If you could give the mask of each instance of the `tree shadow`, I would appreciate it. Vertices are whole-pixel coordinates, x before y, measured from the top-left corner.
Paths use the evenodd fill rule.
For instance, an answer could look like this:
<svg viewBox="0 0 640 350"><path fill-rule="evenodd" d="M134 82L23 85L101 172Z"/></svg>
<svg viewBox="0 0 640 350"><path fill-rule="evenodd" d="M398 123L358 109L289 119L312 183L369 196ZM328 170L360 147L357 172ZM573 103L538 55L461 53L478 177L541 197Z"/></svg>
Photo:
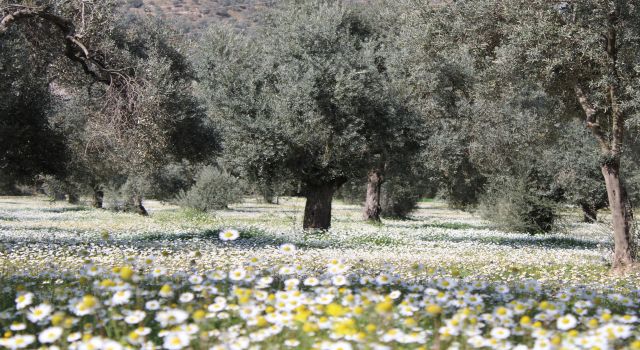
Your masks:
<svg viewBox="0 0 640 350"><path fill-rule="evenodd" d="M541 248L570 249L596 249L602 244L598 242L569 237L546 236L514 237L498 237L494 236L480 237L461 237L439 236L423 236L419 238L424 241L429 241L440 242L444 241L456 243L467 242L474 242L494 244L516 248L534 247Z"/></svg>

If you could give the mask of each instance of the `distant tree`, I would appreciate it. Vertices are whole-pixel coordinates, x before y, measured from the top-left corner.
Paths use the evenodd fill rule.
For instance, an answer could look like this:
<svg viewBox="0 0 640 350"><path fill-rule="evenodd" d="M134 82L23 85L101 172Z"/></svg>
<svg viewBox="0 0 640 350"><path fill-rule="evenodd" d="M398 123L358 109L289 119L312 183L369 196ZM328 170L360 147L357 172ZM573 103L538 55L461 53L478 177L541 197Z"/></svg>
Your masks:
<svg viewBox="0 0 640 350"><path fill-rule="evenodd" d="M403 93L411 98L407 101L423 115L426 142L422 150L424 166L429 169L430 176L429 181L438 183L451 206L462 207L476 204L486 180L472 159L472 146L475 140L473 134L475 115L471 107L478 78L478 74L473 57L464 45L459 45L446 35L452 26L461 25L457 22L451 23L455 18L451 7L445 4L436 5L431 1L382 1L389 12L381 16L387 18L386 26L395 32L394 39L387 44L391 53L388 62L390 73Z"/></svg>
<svg viewBox="0 0 640 350"><path fill-rule="evenodd" d="M606 187L602 180L602 174L599 168L600 156L597 151L596 142L578 120L566 124L558 138L541 157L546 160L546 165L554 176L554 181L563 191L563 195L569 203L579 206L583 212L584 222L592 223L597 221L597 211L608 206Z"/></svg>

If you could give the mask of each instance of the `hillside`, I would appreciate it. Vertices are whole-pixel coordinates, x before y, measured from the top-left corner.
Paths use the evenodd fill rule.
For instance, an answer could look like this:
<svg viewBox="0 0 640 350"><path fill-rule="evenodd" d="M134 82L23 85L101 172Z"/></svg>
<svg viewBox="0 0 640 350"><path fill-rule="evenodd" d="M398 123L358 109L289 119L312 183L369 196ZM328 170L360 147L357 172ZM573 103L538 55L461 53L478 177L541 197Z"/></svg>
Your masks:
<svg viewBox="0 0 640 350"><path fill-rule="evenodd" d="M126 13L141 15L152 15L174 23L179 27L189 33L196 34L202 31L209 23L222 21L229 23L240 28L250 27L255 21L257 15L268 7L277 4L280 0L123 0L122 6ZM352 2L365 2L365 0L344 0Z"/></svg>

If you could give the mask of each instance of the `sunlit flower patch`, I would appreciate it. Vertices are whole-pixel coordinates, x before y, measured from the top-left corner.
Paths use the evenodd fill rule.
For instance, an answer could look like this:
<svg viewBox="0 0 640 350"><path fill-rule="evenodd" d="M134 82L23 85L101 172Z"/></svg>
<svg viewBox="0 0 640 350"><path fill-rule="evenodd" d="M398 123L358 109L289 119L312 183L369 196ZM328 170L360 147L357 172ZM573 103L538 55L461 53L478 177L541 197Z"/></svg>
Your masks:
<svg viewBox="0 0 640 350"><path fill-rule="evenodd" d="M237 261L202 272L195 270L167 274L165 268L149 260L107 269L96 268L90 261L76 274L48 285L26 280L24 284L13 283L8 289L13 298L0 315L0 324L4 331L0 346L11 349L40 347L78 349L262 349L285 348L326 349L461 349L484 348L511 349L640 349L638 319L639 291L626 294L602 293L580 288L571 288L552 293L546 292L536 280L527 280L512 284L495 284L484 281L449 277L422 267L416 267L415 278L410 281L399 278L392 269L372 275L358 273L342 259L330 259L318 275L286 265L257 270L251 261L241 263ZM296 251L295 245L280 246L281 255L289 256Z"/></svg>

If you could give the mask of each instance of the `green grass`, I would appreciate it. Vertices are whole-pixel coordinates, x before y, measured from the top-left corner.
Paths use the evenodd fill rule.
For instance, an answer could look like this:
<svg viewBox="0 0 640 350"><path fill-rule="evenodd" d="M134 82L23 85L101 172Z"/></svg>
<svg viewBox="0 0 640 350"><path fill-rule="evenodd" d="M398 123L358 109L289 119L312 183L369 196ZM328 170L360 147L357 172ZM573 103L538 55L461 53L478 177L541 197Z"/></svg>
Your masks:
<svg viewBox="0 0 640 350"><path fill-rule="evenodd" d="M456 222L433 222L435 223L431 223L422 225L422 227L429 227L446 229L457 230L478 229L482 229L486 227L482 226L472 225L471 224Z"/></svg>
<svg viewBox="0 0 640 350"><path fill-rule="evenodd" d="M421 198L417 201L420 203L431 203L435 201L435 199L433 198Z"/></svg>
<svg viewBox="0 0 640 350"><path fill-rule="evenodd" d="M404 243L400 240L386 236L372 235L368 235L366 236L360 236L353 238L350 242L351 244L361 246L398 246Z"/></svg>

